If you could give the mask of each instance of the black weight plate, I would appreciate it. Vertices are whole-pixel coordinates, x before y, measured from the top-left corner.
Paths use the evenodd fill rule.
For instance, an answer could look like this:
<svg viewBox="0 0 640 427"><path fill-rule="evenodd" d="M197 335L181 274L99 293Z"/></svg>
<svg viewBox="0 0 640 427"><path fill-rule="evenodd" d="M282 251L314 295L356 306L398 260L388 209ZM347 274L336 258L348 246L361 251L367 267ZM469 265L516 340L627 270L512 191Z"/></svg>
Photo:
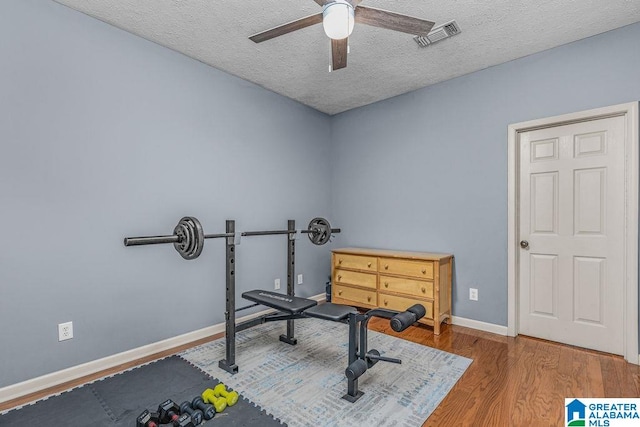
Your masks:
<svg viewBox="0 0 640 427"><path fill-rule="evenodd" d="M329 240L331 236L331 228L329 223L325 218L318 217L311 220L308 226L308 236L311 242L316 245L322 245L326 244Z"/></svg>
<svg viewBox="0 0 640 427"><path fill-rule="evenodd" d="M194 252L196 243L195 238L194 224L190 220L186 220L185 225L187 233L187 237L188 237L186 246L185 250L189 260Z"/></svg>
<svg viewBox="0 0 640 427"><path fill-rule="evenodd" d="M194 217L185 217L184 219L188 220L191 223L190 230L192 237L192 243L193 241L192 249L188 255L185 259L193 259L198 258L201 253L203 249L204 243L204 232L200 222Z"/></svg>
<svg viewBox="0 0 640 427"><path fill-rule="evenodd" d="M180 242L174 244L175 249L179 252L181 256L185 257L188 252L188 248L190 244L190 240L188 228L185 223L181 221L176 227L174 233L180 237Z"/></svg>
<svg viewBox="0 0 640 427"><path fill-rule="evenodd" d="M178 236L180 240L179 241L174 243L174 248L179 252L184 251L186 244L187 237L186 235L185 228L182 222L179 222L174 229L174 235Z"/></svg>
<svg viewBox="0 0 640 427"><path fill-rule="evenodd" d="M182 240L178 243L174 243L174 247L183 258L189 260L197 258L202 251L204 242L204 233L200 223L195 217L183 217L174 230L174 234L179 236Z"/></svg>
<svg viewBox="0 0 640 427"><path fill-rule="evenodd" d="M185 230L187 237L185 244L184 252L181 255L186 259L192 259L196 244L195 239L195 224L188 217L184 217L181 221Z"/></svg>

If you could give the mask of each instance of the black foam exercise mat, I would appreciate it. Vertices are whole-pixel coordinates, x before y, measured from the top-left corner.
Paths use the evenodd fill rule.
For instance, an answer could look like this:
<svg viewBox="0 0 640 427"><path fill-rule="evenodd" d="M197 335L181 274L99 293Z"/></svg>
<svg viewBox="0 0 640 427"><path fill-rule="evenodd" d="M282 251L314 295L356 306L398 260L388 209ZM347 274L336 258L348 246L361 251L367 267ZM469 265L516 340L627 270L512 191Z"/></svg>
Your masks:
<svg viewBox="0 0 640 427"><path fill-rule="evenodd" d="M57 427L84 427L88 426L105 427L135 427L137 416L145 409L156 411L160 403L167 399L171 399L179 405L186 400L190 401L207 388L212 388L220 382L176 356L172 356L83 386L0 415L0 426L5 427L44 426ZM241 397L236 405L229 407L212 419L200 424L204 427L227 426L235 427L248 426L282 426L283 424L247 400Z"/></svg>

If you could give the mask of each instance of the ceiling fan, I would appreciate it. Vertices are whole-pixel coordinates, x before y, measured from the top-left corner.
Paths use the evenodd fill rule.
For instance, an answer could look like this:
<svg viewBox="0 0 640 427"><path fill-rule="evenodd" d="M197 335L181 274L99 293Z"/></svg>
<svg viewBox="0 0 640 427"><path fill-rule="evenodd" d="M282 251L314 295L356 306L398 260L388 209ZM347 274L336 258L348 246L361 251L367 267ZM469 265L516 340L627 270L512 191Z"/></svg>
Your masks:
<svg viewBox="0 0 640 427"><path fill-rule="evenodd" d="M426 37L434 25L434 22L370 7L360 6L361 0L313 0L324 8L322 13L311 15L276 27L249 37L256 44L322 22L326 35L331 38L332 54L332 71L347 67L347 59L348 37L353 30L355 22L373 26L407 33L413 35Z"/></svg>

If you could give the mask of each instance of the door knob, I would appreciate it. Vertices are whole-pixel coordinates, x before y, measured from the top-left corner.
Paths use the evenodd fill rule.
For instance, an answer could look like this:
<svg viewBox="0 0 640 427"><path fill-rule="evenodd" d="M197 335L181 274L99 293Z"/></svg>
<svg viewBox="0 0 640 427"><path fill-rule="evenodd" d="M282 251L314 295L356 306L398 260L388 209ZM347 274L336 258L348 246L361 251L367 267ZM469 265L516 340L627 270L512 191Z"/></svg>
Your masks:
<svg viewBox="0 0 640 427"><path fill-rule="evenodd" d="M526 249L530 246L529 245L528 241L524 240L523 239L520 243L521 248Z"/></svg>

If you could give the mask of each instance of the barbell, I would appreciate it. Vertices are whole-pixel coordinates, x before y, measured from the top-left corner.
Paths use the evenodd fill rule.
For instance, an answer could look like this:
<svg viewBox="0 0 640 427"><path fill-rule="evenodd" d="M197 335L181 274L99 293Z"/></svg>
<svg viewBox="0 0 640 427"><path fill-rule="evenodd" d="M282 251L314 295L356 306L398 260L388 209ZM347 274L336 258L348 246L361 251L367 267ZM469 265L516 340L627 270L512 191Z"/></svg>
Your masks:
<svg viewBox="0 0 640 427"><path fill-rule="evenodd" d="M204 246L204 240L214 238L224 238L228 237L235 238L237 233L204 234L203 228L198 219L194 217L186 216L181 219L174 229L172 235L133 237L128 237L124 239L124 246L131 246L173 243L175 249L184 259L191 260L197 258L201 253ZM331 228L329 221L324 218L318 217L311 220L307 228L299 231L306 234L311 242L316 245L323 245L327 243L333 233L338 233L342 230ZM251 231L238 233L242 236L277 235L278 234L295 234L299 230L268 230L264 231Z"/></svg>

